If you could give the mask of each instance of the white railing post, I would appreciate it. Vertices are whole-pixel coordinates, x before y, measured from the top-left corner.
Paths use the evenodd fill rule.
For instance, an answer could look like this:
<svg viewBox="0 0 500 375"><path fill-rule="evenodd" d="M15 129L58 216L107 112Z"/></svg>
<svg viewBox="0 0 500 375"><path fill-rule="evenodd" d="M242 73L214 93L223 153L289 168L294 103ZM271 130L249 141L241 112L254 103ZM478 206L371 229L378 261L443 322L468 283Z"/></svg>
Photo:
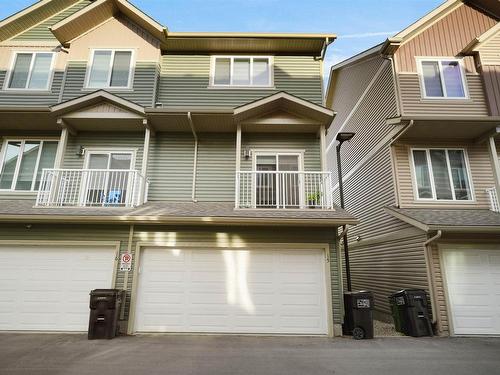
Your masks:
<svg viewBox="0 0 500 375"><path fill-rule="evenodd" d="M490 210L496 212L500 212L500 203L498 197L496 193L496 188L493 187L491 188L486 189L487 194L488 194L490 206Z"/></svg>

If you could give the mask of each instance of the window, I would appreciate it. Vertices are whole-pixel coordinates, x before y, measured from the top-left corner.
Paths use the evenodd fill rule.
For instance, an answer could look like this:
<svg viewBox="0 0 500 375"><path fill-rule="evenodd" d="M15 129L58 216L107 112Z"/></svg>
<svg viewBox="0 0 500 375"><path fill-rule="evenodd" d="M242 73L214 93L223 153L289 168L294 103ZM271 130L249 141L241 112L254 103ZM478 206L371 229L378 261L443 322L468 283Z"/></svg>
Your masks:
<svg viewBox="0 0 500 375"><path fill-rule="evenodd" d="M91 65L88 75L87 84L87 88L128 88L130 85L132 68L131 68L133 51L129 50L94 50L92 54Z"/></svg>
<svg viewBox="0 0 500 375"><path fill-rule="evenodd" d="M460 61L456 59L442 59L438 60L420 60L421 78L423 93L425 98L449 98L462 99L467 97L466 86L464 75Z"/></svg>
<svg viewBox="0 0 500 375"><path fill-rule="evenodd" d="M458 149L413 149L412 151L416 188L418 199L439 200L456 200L463 201L472 200L471 188L468 169L464 150Z"/></svg>
<svg viewBox="0 0 500 375"><path fill-rule="evenodd" d="M7 87L9 89L34 90L48 90L49 86L53 63L54 53L50 52L19 52L14 55L13 65L11 69Z"/></svg>
<svg viewBox="0 0 500 375"><path fill-rule="evenodd" d="M244 87L255 86L271 86L272 75L271 74L271 61L270 57L255 57L237 56L231 57L219 56L213 58L213 72L212 85L217 86L240 86Z"/></svg>
<svg viewBox="0 0 500 375"><path fill-rule="evenodd" d="M34 191L38 189L43 168L53 168L55 160L58 142L57 141L37 140L9 140L4 143L0 177L0 189L5 190Z"/></svg>

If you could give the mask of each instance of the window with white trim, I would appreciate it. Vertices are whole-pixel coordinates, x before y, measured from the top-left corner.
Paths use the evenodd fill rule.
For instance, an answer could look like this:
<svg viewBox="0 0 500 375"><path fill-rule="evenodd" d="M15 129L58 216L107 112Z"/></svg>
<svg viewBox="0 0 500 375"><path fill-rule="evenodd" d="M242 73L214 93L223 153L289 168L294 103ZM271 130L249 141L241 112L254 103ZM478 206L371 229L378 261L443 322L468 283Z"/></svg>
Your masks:
<svg viewBox="0 0 500 375"><path fill-rule="evenodd" d="M468 97L467 92L465 76L460 59L426 59L424 60L419 60L421 81L423 89L424 98L442 98L463 99Z"/></svg>
<svg viewBox="0 0 500 375"><path fill-rule="evenodd" d="M270 57L258 56L253 57L243 56L215 56L213 59L213 71L211 84L214 86L223 86L250 87L254 86L259 87L268 87L272 85L272 75L271 73L272 65Z"/></svg>
<svg viewBox="0 0 500 375"><path fill-rule="evenodd" d="M54 57L54 53L50 52L16 52L13 61L8 80L7 89L26 90L48 90L50 85L50 80Z"/></svg>
<svg viewBox="0 0 500 375"><path fill-rule="evenodd" d="M88 74L87 81L87 88L129 88L131 83L133 50L106 50L100 49L92 51L91 64Z"/></svg>
<svg viewBox="0 0 500 375"><path fill-rule="evenodd" d="M465 151L462 149L433 149L412 149L412 154L416 186L417 198L423 200L433 200L468 201L472 200L470 177Z"/></svg>
<svg viewBox="0 0 500 375"><path fill-rule="evenodd" d="M33 140L5 140L3 147L1 160L0 181L0 190L34 191L38 190L43 168L53 168L54 166L57 149L58 141L46 140Z"/></svg>

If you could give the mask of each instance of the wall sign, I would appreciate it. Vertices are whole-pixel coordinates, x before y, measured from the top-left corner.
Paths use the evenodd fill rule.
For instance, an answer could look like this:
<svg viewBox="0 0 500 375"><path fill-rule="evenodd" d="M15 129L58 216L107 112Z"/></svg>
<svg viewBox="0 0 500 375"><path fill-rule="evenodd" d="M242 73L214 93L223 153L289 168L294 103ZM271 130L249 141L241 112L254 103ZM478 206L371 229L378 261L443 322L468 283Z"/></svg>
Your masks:
<svg viewBox="0 0 500 375"><path fill-rule="evenodd" d="M128 253L125 253L120 256L120 271L130 271L131 269L132 258L132 254Z"/></svg>

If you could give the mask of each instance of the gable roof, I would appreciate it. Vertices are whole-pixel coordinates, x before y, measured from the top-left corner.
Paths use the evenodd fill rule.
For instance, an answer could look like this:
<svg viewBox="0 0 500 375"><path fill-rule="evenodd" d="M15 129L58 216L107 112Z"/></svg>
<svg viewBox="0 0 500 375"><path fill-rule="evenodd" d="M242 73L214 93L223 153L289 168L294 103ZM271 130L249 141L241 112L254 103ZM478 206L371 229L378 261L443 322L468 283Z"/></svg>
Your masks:
<svg viewBox="0 0 500 375"><path fill-rule="evenodd" d="M498 33L500 32L500 23L497 23L494 27L490 28L490 29L480 36L471 41L462 51L462 54L466 55L471 54L478 51L480 48Z"/></svg>
<svg viewBox="0 0 500 375"><path fill-rule="evenodd" d="M234 109L234 114L235 120L239 122L278 110L285 110L296 114L302 116L313 119L326 126L329 126L335 115L335 112L327 108L292 95L285 92L279 92L274 94L240 106Z"/></svg>
<svg viewBox="0 0 500 375"><path fill-rule="evenodd" d="M40 0L32 5L0 21L0 41L5 41L24 31L29 29L37 24L76 3L81 0Z"/></svg>
<svg viewBox="0 0 500 375"><path fill-rule="evenodd" d="M131 4L126 0L96 0L94 3L84 8L49 28L62 45L68 46L70 41L87 31L97 26L120 13L124 15L138 25L147 31L156 38L165 46L165 42L167 29L152 18Z"/></svg>
<svg viewBox="0 0 500 375"><path fill-rule="evenodd" d="M107 102L125 110L140 115L145 115L145 111L143 107L120 97L103 90L99 90L89 94L54 105L50 107L51 111L54 115L60 115L80 110L103 102Z"/></svg>

